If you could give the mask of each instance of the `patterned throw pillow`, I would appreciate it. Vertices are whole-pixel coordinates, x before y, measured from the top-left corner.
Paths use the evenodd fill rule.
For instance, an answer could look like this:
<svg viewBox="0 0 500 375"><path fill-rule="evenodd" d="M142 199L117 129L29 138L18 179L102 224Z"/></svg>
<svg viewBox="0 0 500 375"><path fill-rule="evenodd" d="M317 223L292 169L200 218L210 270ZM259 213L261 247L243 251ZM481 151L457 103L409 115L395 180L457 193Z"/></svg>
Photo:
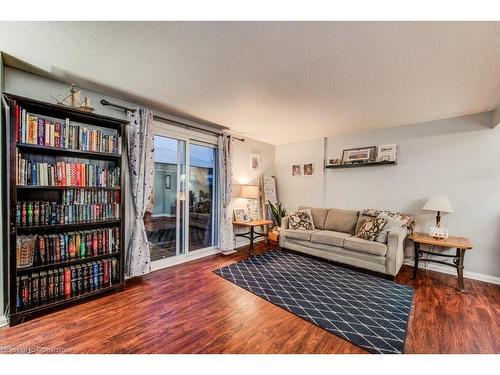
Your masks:
<svg viewBox="0 0 500 375"><path fill-rule="evenodd" d="M315 229L312 217L311 209L307 209L305 210L301 210L293 212L289 217L289 225L291 229L311 230Z"/></svg>
<svg viewBox="0 0 500 375"><path fill-rule="evenodd" d="M384 213L380 213L377 218L381 218L386 220L387 221L382 231L376 236L375 241L378 242L383 243L387 243L388 235L390 231L402 228L405 224L405 222L401 220L395 219Z"/></svg>
<svg viewBox="0 0 500 375"><path fill-rule="evenodd" d="M366 240L373 241L377 236L383 229L387 221L386 219L380 218L375 218L365 222L358 230L355 236Z"/></svg>

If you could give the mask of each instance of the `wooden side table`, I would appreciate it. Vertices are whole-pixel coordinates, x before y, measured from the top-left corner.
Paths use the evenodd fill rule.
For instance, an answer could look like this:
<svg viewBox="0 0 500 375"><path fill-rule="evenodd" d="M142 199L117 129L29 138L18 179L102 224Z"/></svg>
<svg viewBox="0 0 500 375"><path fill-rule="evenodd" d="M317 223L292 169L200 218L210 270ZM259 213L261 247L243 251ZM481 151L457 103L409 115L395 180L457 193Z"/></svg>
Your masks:
<svg viewBox="0 0 500 375"><path fill-rule="evenodd" d="M418 265L420 257L424 254L434 255L447 258L452 258L452 263L441 260L429 259L427 261L441 264L452 267L457 269L457 273L459 285L459 290L465 293L463 275L465 251L470 250L473 246L471 241L463 237L451 237L451 236L444 240L434 238L427 234L415 232L411 234L408 238L414 242L415 255L414 260L414 266L413 279L416 279L417 275ZM431 245L432 247L437 246L445 248L456 248L456 255L439 253L432 251L425 251L420 249L421 244Z"/></svg>
<svg viewBox="0 0 500 375"><path fill-rule="evenodd" d="M250 240L249 251L249 255L252 256L254 247L254 240L261 237L265 237L267 241L268 235L267 226L274 224L269 220L254 220L246 222L238 221L233 221L233 225L240 226L249 228L249 231L244 233L239 233L235 234L235 237L241 237L246 238ZM261 233L255 231L255 227L259 227L260 226L264 227L264 231Z"/></svg>

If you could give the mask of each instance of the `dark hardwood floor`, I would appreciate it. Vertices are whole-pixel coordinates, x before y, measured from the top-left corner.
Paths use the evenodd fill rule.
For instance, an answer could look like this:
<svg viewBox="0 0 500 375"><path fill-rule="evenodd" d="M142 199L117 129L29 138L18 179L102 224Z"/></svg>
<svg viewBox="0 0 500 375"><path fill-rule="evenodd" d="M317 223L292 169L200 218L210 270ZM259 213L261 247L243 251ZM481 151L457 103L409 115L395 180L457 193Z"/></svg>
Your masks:
<svg viewBox="0 0 500 375"><path fill-rule="evenodd" d="M229 256L217 255L156 272L142 278L129 281L124 292L111 295L30 321L18 326L0 328L0 352L137 353L365 353L365 351L213 274L213 270L246 257L245 251ZM405 347L405 353L500 353L500 286L466 279L467 295L456 291L457 281L455 277L429 271L419 271L418 282L411 280L412 267L404 266L395 282L415 286L415 295ZM262 244L257 251L268 250Z"/></svg>

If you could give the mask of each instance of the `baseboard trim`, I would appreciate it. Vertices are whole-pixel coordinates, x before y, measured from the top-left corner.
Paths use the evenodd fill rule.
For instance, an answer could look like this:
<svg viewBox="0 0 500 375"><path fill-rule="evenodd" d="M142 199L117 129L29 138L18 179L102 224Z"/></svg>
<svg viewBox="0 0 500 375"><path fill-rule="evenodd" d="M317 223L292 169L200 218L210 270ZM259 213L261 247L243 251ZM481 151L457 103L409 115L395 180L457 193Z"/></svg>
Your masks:
<svg viewBox="0 0 500 375"><path fill-rule="evenodd" d="M499 285L500 285L500 277L496 277L489 275L473 272L468 271L464 270L464 277L467 278ZM436 264L430 263L426 263L425 260L421 260L421 262L419 265L419 269L428 270L452 275L456 275L456 271L454 269L443 266ZM413 267L414 263L411 259L404 260L404 264Z"/></svg>
<svg viewBox="0 0 500 375"><path fill-rule="evenodd" d="M0 327L2 327L8 325L8 321L7 317L3 316L0 316Z"/></svg>

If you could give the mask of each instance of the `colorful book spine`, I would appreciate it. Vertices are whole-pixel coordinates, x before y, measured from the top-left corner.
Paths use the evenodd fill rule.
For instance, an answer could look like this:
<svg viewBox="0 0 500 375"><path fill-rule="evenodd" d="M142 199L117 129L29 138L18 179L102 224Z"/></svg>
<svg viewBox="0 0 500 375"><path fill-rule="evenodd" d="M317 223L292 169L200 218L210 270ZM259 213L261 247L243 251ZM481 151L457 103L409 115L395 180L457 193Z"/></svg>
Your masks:
<svg viewBox="0 0 500 375"><path fill-rule="evenodd" d="M17 104L14 109L15 113L15 138L17 143L22 143L40 145L66 149L117 154L121 154L121 137L116 130L97 128L90 128L74 124L67 118L63 122L42 117L38 115L29 113Z"/></svg>
<svg viewBox="0 0 500 375"><path fill-rule="evenodd" d="M53 302L83 295L116 284L120 282L120 275L119 262L117 258L113 258L79 264L62 268L57 268L45 271L31 273L16 277L16 310L20 311L48 304Z"/></svg>

